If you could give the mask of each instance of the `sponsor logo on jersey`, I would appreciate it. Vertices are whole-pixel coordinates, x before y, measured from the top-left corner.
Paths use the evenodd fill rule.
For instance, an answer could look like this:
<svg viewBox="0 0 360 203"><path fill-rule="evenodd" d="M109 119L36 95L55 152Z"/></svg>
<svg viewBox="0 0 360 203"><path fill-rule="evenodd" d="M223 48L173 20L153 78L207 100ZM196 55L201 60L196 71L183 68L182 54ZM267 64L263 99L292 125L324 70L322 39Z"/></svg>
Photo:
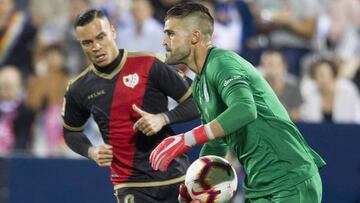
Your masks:
<svg viewBox="0 0 360 203"><path fill-rule="evenodd" d="M105 90L103 89L101 90L99 90L87 96L87 100L88 98L89 100L100 96L105 94Z"/></svg>
<svg viewBox="0 0 360 203"><path fill-rule="evenodd" d="M128 87L133 88L139 83L139 77L137 73L133 74L131 74L123 77L123 81L124 85Z"/></svg>
<svg viewBox="0 0 360 203"><path fill-rule="evenodd" d="M234 80L242 78L242 76L238 75L234 75L236 76L232 76L224 81L223 86L225 87L231 82Z"/></svg>

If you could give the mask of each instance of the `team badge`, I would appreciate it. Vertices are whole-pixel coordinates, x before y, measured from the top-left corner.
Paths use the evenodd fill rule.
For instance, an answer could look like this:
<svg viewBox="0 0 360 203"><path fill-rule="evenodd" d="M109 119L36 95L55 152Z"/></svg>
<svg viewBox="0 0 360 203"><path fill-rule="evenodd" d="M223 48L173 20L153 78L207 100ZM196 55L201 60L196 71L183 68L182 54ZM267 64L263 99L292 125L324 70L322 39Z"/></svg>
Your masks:
<svg viewBox="0 0 360 203"><path fill-rule="evenodd" d="M133 74L131 74L123 77L123 81L124 85L128 87L133 88L139 83L139 77L137 73Z"/></svg>

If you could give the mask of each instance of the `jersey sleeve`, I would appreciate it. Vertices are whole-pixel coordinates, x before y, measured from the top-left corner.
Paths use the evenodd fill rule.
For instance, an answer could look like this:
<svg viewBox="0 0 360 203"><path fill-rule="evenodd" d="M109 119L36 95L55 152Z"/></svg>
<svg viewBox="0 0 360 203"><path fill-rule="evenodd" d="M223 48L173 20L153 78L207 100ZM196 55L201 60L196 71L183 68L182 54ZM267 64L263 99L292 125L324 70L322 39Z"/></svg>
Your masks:
<svg viewBox="0 0 360 203"><path fill-rule="evenodd" d="M65 95L63 103L62 115L64 128L71 131L81 131L84 129L86 122L90 116L90 112L81 107L81 102L80 97L76 97L74 94L72 89L68 87L66 92Z"/></svg>
<svg viewBox="0 0 360 203"><path fill-rule="evenodd" d="M210 80L210 82L217 90L222 100L228 108L215 119L220 123L226 134L229 134L241 128L256 118L257 114L256 108L252 92L250 87L248 75L241 69L248 68L254 68L252 65L246 62L240 63L234 59L225 56L214 60L209 65L210 70L207 71L207 75ZM247 66L249 67L242 67Z"/></svg>
<svg viewBox="0 0 360 203"><path fill-rule="evenodd" d="M156 59L150 73L150 77L151 81L155 84L155 86L165 93L168 97L169 96L180 103L185 100L190 96L192 92L189 84L187 80L185 75L179 70L177 70L174 68L164 63L157 59Z"/></svg>

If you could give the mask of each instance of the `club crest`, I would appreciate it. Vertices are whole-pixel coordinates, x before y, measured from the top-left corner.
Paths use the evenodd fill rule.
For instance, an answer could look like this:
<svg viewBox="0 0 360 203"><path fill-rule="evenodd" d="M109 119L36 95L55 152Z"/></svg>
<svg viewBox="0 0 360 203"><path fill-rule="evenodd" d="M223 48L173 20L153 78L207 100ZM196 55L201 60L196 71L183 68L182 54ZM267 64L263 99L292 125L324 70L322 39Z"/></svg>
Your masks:
<svg viewBox="0 0 360 203"><path fill-rule="evenodd" d="M133 88L139 83L139 77L137 73L133 73L135 74L131 74L123 77L123 81L124 85L128 87Z"/></svg>

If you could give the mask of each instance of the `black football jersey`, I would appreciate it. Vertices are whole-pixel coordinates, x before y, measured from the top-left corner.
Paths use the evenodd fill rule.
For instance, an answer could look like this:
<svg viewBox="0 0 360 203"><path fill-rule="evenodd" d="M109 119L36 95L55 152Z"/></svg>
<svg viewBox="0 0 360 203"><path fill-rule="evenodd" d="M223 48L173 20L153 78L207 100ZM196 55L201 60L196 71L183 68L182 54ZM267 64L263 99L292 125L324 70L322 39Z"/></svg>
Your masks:
<svg viewBox="0 0 360 203"><path fill-rule="evenodd" d="M184 175L189 165L189 162L186 156L180 156L171 163L167 172L154 171L149 162L149 156L152 151L164 138L173 134L172 130L166 126L158 133L149 137L139 132L135 133L133 130L133 124L141 117L133 110L131 105L135 104L145 111L153 114L164 112L168 110L168 96L180 102L188 98L191 93L191 89L185 78L178 74L174 68L168 66L152 55L139 52L128 52L122 49L122 57L119 63L113 71L108 74L100 71L93 65L91 65L69 84L64 101L64 108L62 114L65 128L72 131L82 131L90 115L93 115L102 135L104 142L113 146L113 162L111 166L111 179L114 185L122 183L133 182L138 182L161 181L176 178Z"/></svg>

